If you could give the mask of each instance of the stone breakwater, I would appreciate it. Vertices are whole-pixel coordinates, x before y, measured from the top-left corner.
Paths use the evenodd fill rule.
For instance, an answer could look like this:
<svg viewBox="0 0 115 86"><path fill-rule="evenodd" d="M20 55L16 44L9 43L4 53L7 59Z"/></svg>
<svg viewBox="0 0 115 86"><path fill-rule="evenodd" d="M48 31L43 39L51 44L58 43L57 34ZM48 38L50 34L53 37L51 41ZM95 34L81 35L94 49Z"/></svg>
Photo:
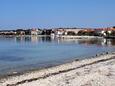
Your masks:
<svg viewBox="0 0 115 86"><path fill-rule="evenodd" d="M31 73L26 73L22 75L13 76L1 79L0 82L0 86L115 86L115 53L112 53L108 54L108 53L104 55L97 55L97 57L96 58L92 58L83 60L77 60L72 62L57 66L49 68L36 71L30 72Z"/></svg>

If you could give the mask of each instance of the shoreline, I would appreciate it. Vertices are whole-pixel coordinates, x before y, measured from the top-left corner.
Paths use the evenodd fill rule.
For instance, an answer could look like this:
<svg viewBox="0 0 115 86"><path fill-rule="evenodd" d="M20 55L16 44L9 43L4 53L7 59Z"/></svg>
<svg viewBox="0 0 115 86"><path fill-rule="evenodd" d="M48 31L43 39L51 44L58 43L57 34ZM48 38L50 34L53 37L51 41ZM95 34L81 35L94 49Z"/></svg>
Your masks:
<svg viewBox="0 0 115 86"><path fill-rule="evenodd" d="M95 36L62 36L59 38L66 39L103 39L105 37Z"/></svg>
<svg viewBox="0 0 115 86"><path fill-rule="evenodd" d="M70 39L95 39L97 38L100 39L105 37L95 36L87 36L81 35L83 36L79 36L75 35L77 36L65 35L63 35L58 37L54 36L56 38ZM36 37L34 36L39 37L52 37L52 35L0 35L0 37Z"/></svg>
<svg viewBox="0 0 115 86"><path fill-rule="evenodd" d="M105 62L111 60L115 60L115 52L108 53L108 52L106 53L102 53L104 54L97 55L94 57L89 58L80 60L77 59L71 62L65 63L61 65L50 67L39 70L37 70L31 71L27 73L19 74L12 76L4 78L0 80L0 86L19 86L17 85L22 86L20 85L27 86L22 84L26 84L34 82L32 86L34 86L34 83L36 83L36 81L42 80L46 79L50 77L59 76L59 78L61 74L70 72L76 70L77 70L86 66L90 66L94 64L94 65L98 63ZM47 86L48 85L44 85L42 86ZM43 85L39 85L41 86ZM103 84L102 86L104 86Z"/></svg>
<svg viewBox="0 0 115 86"><path fill-rule="evenodd" d="M108 52L109 51L105 52L104 50L104 52L93 54L95 55L90 55L84 58L73 58L70 60L65 60L64 62L58 63L54 65L55 64L51 65L48 65L43 67L39 67L34 69L30 69L18 72L19 71L13 71L12 73L2 74L0 76L0 81L2 79L6 79L10 77L12 77L19 76L24 74L29 73L36 71L47 69L54 67L55 67L67 64L71 63L75 61L80 61L88 59L96 58L103 55L112 54L113 52L114 51ZM84 57L83 55L82 57Z"/></svg>

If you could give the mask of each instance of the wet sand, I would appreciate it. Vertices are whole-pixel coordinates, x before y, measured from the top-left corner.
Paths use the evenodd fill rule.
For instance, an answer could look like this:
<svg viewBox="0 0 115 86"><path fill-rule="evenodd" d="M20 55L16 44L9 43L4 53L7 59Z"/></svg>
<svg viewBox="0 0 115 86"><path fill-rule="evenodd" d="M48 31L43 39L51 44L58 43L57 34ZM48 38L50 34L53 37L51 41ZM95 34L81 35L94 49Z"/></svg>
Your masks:
<svg viewBox="0 0 115 86"><path fill-rule="evenodd" d="M96 55L96 58L93 58L81 60L76 60L72 62L57 66L40 70L32 71L28 73L25 73L21 75L13 76L1 79L0 82L0 86L115 86L115 52L111 53L102 55Z"/></svg>

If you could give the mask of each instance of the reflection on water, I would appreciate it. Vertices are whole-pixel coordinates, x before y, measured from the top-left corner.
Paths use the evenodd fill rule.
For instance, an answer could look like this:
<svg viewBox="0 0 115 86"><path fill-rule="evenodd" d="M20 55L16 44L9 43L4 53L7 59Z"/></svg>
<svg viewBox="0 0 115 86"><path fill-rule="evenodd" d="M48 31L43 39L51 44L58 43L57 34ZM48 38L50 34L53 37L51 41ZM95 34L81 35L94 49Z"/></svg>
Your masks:
<svg viewBox="0 0 115 86"><path fill-rule="evenodd" d="M115 49L115 40L109 39L64 39L54 38L54 39L48 36L47 37L31 36L22 36L18 37L12 36L14 37L0 37L0 74L4 73L8 73L12 71L24 71L25 69L30 70L28 69L33 68L46 67L52 64L53 65L59 64L60 63L64 63L65 61L69 61L73 59L79 58L80 59L87 58L85 57L91 56L98 53L109 51L114 51Z"/></svg>
<svg viewBox="0 0 115 86"><path fill-rule="evenodd" d="M94 45L94 44L98 46L115 46L115 39L107 39L103 38L97 39L61 39L57 38L53 39L49 36L42 37L34 36L21 36L17 37L4 37L0 38L0 40L6 40L10 41L11 40L15 40L15 42L30 42L34 43L43 42L56 42L60 43L67 42L72 42L80 44L90 45Z"/></svg>
<svg viewBox="0 0 115 86"><path fill-rule="evenodd" d="M101 46L114 46L115 44L115 40L111 39L92 39L88 40L79 40L78 43L81 44L92 45L96 44L94 45Z"/></svg>
<svg viewBox="0 0 115 86"><path fill-rule="evenodd" d="M21 36L23 37L19 36L21 37L15 37L16 42L29 42L36 43L41 41L44 42L51 42L52 41L51 37L47 36L48 37L44 37L32 36Z"/></svg>

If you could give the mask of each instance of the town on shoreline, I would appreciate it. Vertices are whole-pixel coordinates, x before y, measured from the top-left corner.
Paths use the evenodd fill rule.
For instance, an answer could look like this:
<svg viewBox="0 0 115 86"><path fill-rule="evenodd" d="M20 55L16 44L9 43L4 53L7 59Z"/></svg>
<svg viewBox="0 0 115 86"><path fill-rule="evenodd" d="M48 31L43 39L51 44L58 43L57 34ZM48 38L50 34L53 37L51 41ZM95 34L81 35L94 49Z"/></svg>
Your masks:
<svg viewBox="0 0 115 86"><path fill-rule="evenodd" d="M54 37L69 37L67 36L71 37L70 36L74 37L83 36L92 36L96 37L94 36L98 37L111 38L115 38L115 25L114 27L104 28L60 28L46 29L33 28L31 29L23 29L9 30L0 30L0 36L4 36L8 35L6 36L12 35L16 36L31 35L46 35Z"/></svg>

